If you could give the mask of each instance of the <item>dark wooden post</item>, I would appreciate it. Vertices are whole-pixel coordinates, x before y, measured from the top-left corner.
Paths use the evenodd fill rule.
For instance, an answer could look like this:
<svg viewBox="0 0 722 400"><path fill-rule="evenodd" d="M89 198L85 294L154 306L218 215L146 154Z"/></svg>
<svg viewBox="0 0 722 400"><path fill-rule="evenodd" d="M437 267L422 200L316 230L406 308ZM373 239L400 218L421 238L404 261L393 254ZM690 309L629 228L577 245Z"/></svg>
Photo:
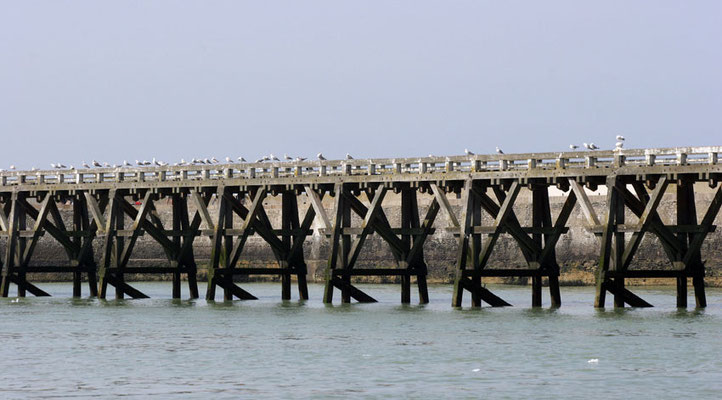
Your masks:
<svg viewBox="0 0 722 400"><path fill-rule="evenodd" d="M612 254L612 266L615 272L624 272L623 259L625 252L625 233L617 229L614 235L614 250ZM616 288L614 296L614 306L622 309L625 305L625 301L622 295L624 293L625 285L625 280L624 276L617 275L613 280L613 284ZM625 202L621 200L616 202L616 207L614 211L615 215L615 220L614 225L617 227L624 224L625 218Z"/></svg>

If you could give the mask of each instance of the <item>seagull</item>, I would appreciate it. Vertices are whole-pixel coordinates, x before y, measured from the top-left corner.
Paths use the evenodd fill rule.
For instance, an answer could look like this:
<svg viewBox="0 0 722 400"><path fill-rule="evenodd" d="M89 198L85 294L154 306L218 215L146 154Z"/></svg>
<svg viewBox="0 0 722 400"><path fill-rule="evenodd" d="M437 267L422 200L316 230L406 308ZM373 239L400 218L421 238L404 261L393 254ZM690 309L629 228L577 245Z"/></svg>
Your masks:
<svg viewBox="0 0 722 400"><path fill-rule="evenodd" d="M154 157L153 156L152 163L158 166L159 166L162 164Z"/></svg>
<svg viewBox="0 0 722 400"><path fill-rule="evenodd" d="M230 157L226 156L228 157L225 157L226 162L229 163L233 163L233 161Z"/></svg>
<svg viewBox="0 0 722 400"><path fill-rule="evenodd" d="M306 160L306 158L304 157L300 157L300 156L296 158L297 159L295 160L300 162Z"/></svg>
<svg viewBox="0 0 722 400"><path fill-rule="evenodd" d="M617 135L616 138L617 141L624 141L625 139L625 137L621 135Z"/></svg>
<svg viewBox="0 0 722 400"><path fill-rule="evenodd" d="M92 160L92 165L96 167L100 167L102 166L98 161L94 160Z"/></svg>
<svg viewBox="0 0 722 400"><path fill-rule="evenodd" d="M117 168L120 166L117 164L113 164L112 166L113 168Z"/></svg>
<svg viewBox="0 0 722 400"><path fill-rule="evenodd" d="M353 159L353 157L348 153L346 153L346 159L349 160Z"/></svg>
<svg viewBox="0 0 722 400"><path fill-rule="evenodd" d="M576 145L572 144L568 146L571 150L575 150L579 147Z"/></svg>
<svg viewBox="0 0 722 400"><path fill-rule="evenodd" d="M183 159L181 159L180 162L177 163L177 165L185 165L187 164L185 160Z"/></svg>
<svg viewBox="0 0 722 400"><path fill-rule="evenodd" d="M151 165L151 162L150 162L146 160L144 160L143 163L143 165L147 165L145 166Z"/></svg>
<svg viewBox="0 0 722 400"><path fill-rule="evenodd" d="M207 158L203 161L207 164L212 164L212 160L208 158Z"/></svg>
<svg viewBox="0 0 722 400"><path fill-rule="evenodd" d="M278 158L271 153L269 156L270 159L274 161L281 161Z"/></svg>
<svg viewBox="0 0 722 400"><path fill-rule="evenodd" d="M89 165L84 161L83 160L81 165L85 168L91 168L90 165Z"/></svg>
<svg viewBox="0 0 722 400"><path fill-rule="evenodd" d="M37 168L33 166L32 168L31 166L31 171L36 171L37 169Z"/></svg>
<svg viewBox="0 0 722 400"><path fill-rule="evenodd" d="M67 168L64 164L60 163L57 164L57 165L59 169L63 169Z"/></svg>
<svg viewBox="0 0 722 400"><path fill-rule="evenodd" d="M71 170L75 170L76 168L72 165L70 165L69 168Z"/></svg>
<svg viewBox="0 0 722 400"><path fill-rule="evenodd" d="M467 149L464 149L465 154L470 156L473 155L475 154Z"/></svg>
<svg viewBox="0 0 722 400"><path fill-rule="evenodd" d="M246 158L240 157L236 158L238 159L238 161L243 163L248 162L244 159Z"/></svg>
<svg viewBox="0 0 722 400"><path fill-rule="evenodd" d="M211 162L214 163L219 163L219 161L214 157L212 157Z"/></svg>
<svg viewBox="0 0 722 400"><path fill-rule="evenodd" d="M497 145L496 150L496 152L499 154L504 154L504 153Z"/></svg>
<svg viewBox="0 0 722 400"><path fill-rule="evenodd" d="M263 158L258 159L257 158L256 163L261 163L265 161L265 157Z"/></svg>
<svg viewBox="0 0 722 400"><path fill-rule="evenodd" d="M15 170L16 169L15 165L10 165L9 169L11 170Z"/></svg>
<svg viewBox="0 0 722 400"><path fill-rule="evenodd" d="M107 162L105 162L103 163L104 167L110 167L110 164Z"/></svg>
<svg viewBox="0 0 722 400"><path fill-rule="evenodd" d="M584 144L583 142L583 145L586 149L591 150L592 150L589 144L585 142Z"/></svg>
<svg viewBox="0 0 722 400"><path fill-rule="evenodd" d="M289 160L289 161L293 160L293 158L289 156L285 153L284 154L284 158L285 160Z"/></svg>
<svg viewBox="0 0 722 400"><path fill-rule="evenodd" d="M263 156L262 159L264 161L269 161L272 159L268 156Z"/></svg>
<svg viewBox="0 0 722 400"><path fill-rule="evenodd" d="M624 144L624 142L620 141L615 144L615 149L622 149Z"/></svg>
<svg viewBox="0 0 722 400"><path fill-rule="evenodd" d="M135 161L138 166L142 166L143 164L142 162L136 159Z"/></svg>
<svg viewBox="0 0 722 400"><path fill-rule="evenodd" d="M428 157L431 158L436 157L432 154L429 154Z"/></svg>
<svg viewBox="0 0 722 400"><path fill-rule="evenodd" d="M596 150L600 148L593 143L591 143L590 142L589 147L592 150Z"/></svg>
<svg viewBox="0 0 722 400"><path fill-rule="evenodd" d="M326 159L323 155L322 153L318 153L317 156L318 159L321 160L326 160Z"/></svg>
<svg viewBox="0 0 722 400"><path fill-rule="evenodd" d="M59 167L55 164L53 163L50 164L51 168L56 169Z"/></svg>
<svg viewBox="0 0 722 400"><path fill-rule="evenodd" d="M132 165L126 160L124 160L123 164L125 167L129 167Z"/></svg>

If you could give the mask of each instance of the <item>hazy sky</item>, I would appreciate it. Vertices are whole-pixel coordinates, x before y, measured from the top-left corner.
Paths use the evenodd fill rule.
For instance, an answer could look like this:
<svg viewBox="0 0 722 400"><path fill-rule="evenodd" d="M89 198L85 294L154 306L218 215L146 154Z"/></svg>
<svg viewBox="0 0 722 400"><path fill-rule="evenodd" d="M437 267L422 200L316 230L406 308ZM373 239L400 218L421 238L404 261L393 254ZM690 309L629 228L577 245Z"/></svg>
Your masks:
<svg viewBox="0 0 722 400"><path fill-rule="evenodd" d="M627 135L627 147L722 145L722 1L254 1L0 1L0 101L1 169L14 162L20 167L43 167L57 161L78 165L81 160L119 161L156 158L172 162L182 158L243 155L250 160L269 153L313 156L321 150L329 157L342 157L347 151L358 157L380 157L461 154L464 148L490 154L498 144L507 152L562 151L572 142L592 141L609 149L616 133Z"/></svg>

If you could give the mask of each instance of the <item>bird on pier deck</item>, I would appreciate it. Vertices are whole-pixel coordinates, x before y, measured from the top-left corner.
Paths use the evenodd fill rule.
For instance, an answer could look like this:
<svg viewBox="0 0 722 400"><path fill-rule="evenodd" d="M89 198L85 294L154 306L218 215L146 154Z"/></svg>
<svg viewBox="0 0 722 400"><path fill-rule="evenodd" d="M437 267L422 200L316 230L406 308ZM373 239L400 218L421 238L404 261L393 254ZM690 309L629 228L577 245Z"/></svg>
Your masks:
<svg viewBox="0 0 722 400"><path fill-rule="evenodd" d="M209 165L212 164L212 160L208 158L205 158L204 163Z"/></svg>
<svg viewBox="0 0 722 400"><path fill-rule="evenodd" d="M263 156L262 159L264 161L269 161L272 159L268 156Z"/></svg>
<svg viewBox="0 0 722 400"><path fill-rule="evenodd" d="M351 160L354 158L348 153L346 153L346 158L347 160Z"/></svg>
<svg viewBox="0 0 722 400"><path fill-rule="evenodd" d="M51 168L56 169L59 167L55 164L53 163L50 164Z"/></svg>
<svg viewBox="0 0 722 400"><path fill-rule="evenodd" d="M577 145L571 144L570 143L569 147L571 150L575 150L579 147Z"/></svg>
<svg viewBox="0 0 722 400"><path fill-rule="evenodd" d="M465 154L471 156L476 154L472 152L467 149L464 149Z"/></svg>
<svg viewBox="0 0 722 400"><path fill-rule="evenodd" d="M289 156L285 153L284 154L284 159L288 161L294 160L293 159L293 158Z"/></svg>
<svg viewBox="0 0 722 400"><path fill-rule="evenodd" d="M499 154L504 154L504 153L497 145L496 150L496 152Z"/></svg>
<svg viewBox="0 0 722 400"><path fill-rule="evenodd" d="M91 168L90 165L89 165L84 161L82 161L81 165L85 168Z"/></svg>
<svg viewBox="0 0 722 400"><path fill-rule="evenodd" d="M57 165L58 169L63 169L67 168L66 165L62 164L63 163L58 163Z"/></svg>
<svg viewBox="0 0 722 400"><path fill-rule="evenodd" d="M211 160L212 163L219 163L219 161L214 157L212 157Z"/></svg>
<svg viewBox="0 0 722 400"><path fill-rule="evenodd" d="M111 166L110 165L108 162L104 162L103 165L103 166L107 168Z"/></svg>
<svg viewBox="0 0 722 400"><path fill-rule="evenodd" d="M254 162L258 163L261 163L267 160L264 159L266 158L261 158L259 159L258 159Z"/></svg>
<svg viewBox="0 0 722 400"><path fill-rule="evenodd" d="M144 164L140 161L136 159L135 161L136 165L141 166Z"/></svg>
<svg viewBox="0 0 722 400"><path fill-rule="evenodd" d="M102 166L98 161L94 160L92 160L92 165L96 167L102 167Z"/></svg>
<svg viewBox="0 0 722 400"><path fill-rule="evenodd" d="M318 153L317 156L318 159L321 160L326 160L326 159L323 155L322 153Z"/></svg>
<svg viewBox="0 0 722 400"><path fill-rule="evenodd" d="M233 161L230 157L226 156L228 157L225 157L226 162L229 163L233 163Z"/></svg>
<svg viewBox="0 0 722 400"><path fill-rule="evenodd" d="M124 160L123 163L124 166L127 167L131 167L131 164L126 160Z"/></svg>
<svg viewBox="0 0 722 400"><path fill-rule="evenodd" d="M271 153L270 155L269 153L269 159L275 161L280 161L280 159Z"/></svg>
<svg viewBox="0 0 722 400"><path fill-rule="evenodd" d="M154 156L152 159L152 163L156 165L156 166L160 166L161 164Z"/></svg>
<svg viewBox="0 0 722 400"><path fill-rule="evenodd" d="M619 150L623 149L624 142L622 141L620 141L615 144L615 150Z"/></svg>
<svg viewBox="0 0 722 400"><path fill-rule="evenodd" d="M306 160L306 158L304 157L300 157L300 156L295 159L295 160L299 162Z"/></svg>
<svg viewBox="0 0 722 400"><path fill-rule="evenodd" d="M590 143L590 148L591 150L595 150L599 149L599 147L593 143Z"/></svg>
<svg viewBox="0 0 722 400"><path fill-rule="evenodd" d="M625 137L621 135L617 135L616 138L617 141L624 141L625 139Z"/></svg>
<svg viewBox="0 0 722 400"><path fill-rule="evenodd" d="M245 158L243 157L239 157L237 158L239 162L243 163L247 162Z"/></svg>
<svg viewBox="0 0 722 400"><path fill-rule="evenodd" d="M14 170L16 169L15 165L10 165L9 168L10 170Z"/></svg>

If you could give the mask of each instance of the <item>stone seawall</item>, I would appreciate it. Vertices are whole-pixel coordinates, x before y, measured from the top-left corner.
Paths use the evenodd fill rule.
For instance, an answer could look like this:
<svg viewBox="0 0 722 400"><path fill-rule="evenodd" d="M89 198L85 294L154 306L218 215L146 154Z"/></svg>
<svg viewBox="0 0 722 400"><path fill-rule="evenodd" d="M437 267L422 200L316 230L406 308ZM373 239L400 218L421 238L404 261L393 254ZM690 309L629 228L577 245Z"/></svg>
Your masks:
<svg viewBox="0 0 722 400"><path fill-rule="evenodd" d="M599 251L599 243L595 235L586 229L586 220L577 206L569 221L569 232L562 236L556 248L561 271L560 283L568 285L593 284ZM430 282L451 282L454 274L457 240L453 233L439 229L427 241L424 248ZM304 247L310 281L322 281L330 246L327 238L319 233L316 220L314 234L307 239ZM716 231L709 234L702 248L702 259L706 261L708 286L722 286L722 232ZM659 242L654 235L647 233L630 268L637 269L670 268L670 264ZM489 268L524 268L526 264L515 241L507 235L503 234L491 256ZM163 266L168 264L161 247L147 235L141 237L136 244L129 266ZM387 245L375 234L367 239L358 266L395 267L393 257ZM269 246L260 237L250 237L241 256L241 266L262 266L275 265L275 260ZM47 234L39 242L31 263L35 265L67 265L64 249ZM199 269L199 279L203 280L205 273L204 269L210 255L210 240L206 237L196 238L194 247ZM660 206L659 214L665 223L672 223L676 220L675 189L671 185ZM531 192L523 188L514 209L522 225L531 221ZM400 196L389 192L384 202L384 210L393 226L400 220ZM701 219L712 197L712 192L704 185L696 185L698 218ZM269 197L263 202L274 226L280 227L280 198ZM170 202L159 201L155 204L166 228L170 227ZM604 207L605 195L590 193L593 205L600 217L605 214ZM561 209L564 199L563 193L559 192L551 198L552 213L555 218ZM30 280L64 280L70 277L60 274L38 274ZM630 284L674 284L673 280L630 280ZM59 207L67 226L71 226L71 204ZM449 226L448 216L441 211L433 227L440 228ZM419 195L419 209L423 216L432 196ZM303 214L310 204L305 196L299 196L299 209ZM449 200L458 216L460 212L460 201L449 194ZM128 279L170 279L170 277L128 275ZM496 281L508 283L526 283L526 278L504 278ZM331 197L323 202L329 216L333 216ZM375 282L392 282L394 278L371 277ZM102 240L96 239L94 244L97 260ZM481 225L492 225L491 216L485 215ZM629 212L626 217L627 224L636 222L636 218ZM211 215L217 210L216 200L211 200ZM0 248L4 255L5 239L0 239ZM354 215L354 226L359 226L360 220ZM714 225L722 224L719 215ZM133 223L127 218L126 227ZM236 218L235 223L240 227L240 221Z"/></svg>

